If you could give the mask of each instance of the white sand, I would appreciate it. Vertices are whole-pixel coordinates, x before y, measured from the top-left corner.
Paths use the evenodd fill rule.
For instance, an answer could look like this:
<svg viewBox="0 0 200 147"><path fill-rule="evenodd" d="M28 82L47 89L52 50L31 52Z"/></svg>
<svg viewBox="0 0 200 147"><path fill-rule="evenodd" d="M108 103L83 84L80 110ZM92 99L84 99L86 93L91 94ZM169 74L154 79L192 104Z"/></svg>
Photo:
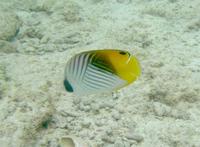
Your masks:
<svg viewBox="0 0 200 147"><path fill-rule="evenodd" d="M0 40L0 140L0 147L12 147L47 146L54 147L58 146L59 139L63 136L72 135L91 142L101 147L200 147L200 142L200 19L200 0L190 0L112 0L108 1L98 0L71 1L67 0L35 0L0 0L0 6ZM121 90L117 96L107 95L99 95L84 97L76 97L66 92L63 86L64 68L68 59L76 53L84 50L112 48L126 49L136 55L140 61L143 71L142 75L137 82ZM20 29L19 34L15 32Z"/></svg>

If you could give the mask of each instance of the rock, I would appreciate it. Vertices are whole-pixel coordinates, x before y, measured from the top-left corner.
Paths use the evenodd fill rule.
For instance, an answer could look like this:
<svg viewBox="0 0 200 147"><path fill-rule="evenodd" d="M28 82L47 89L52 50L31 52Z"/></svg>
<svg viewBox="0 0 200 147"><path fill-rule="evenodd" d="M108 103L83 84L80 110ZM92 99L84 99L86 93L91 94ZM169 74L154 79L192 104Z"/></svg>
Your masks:
<svg viewBox="0 0 200 147"><path fill-rule="evenodd" d="M117 147L124 147L124 145L122 141L118 141L116 142L115 142L114 146Z"/></svg>
<svg viewBox="0 0 200 147"><path fill-rule="evenodd" d="M111 101L107 102L104 102L100 104L100 108L105 109L106 108L110 109L114 107L114 103Z"/></svg>
<svg viewBox="0 0 200 147"><path fill-rule="evenodd" d="M83 111L88 112L91 110L91 107L88 105L85 106L81 103L79 107L79 110Z"/></svg>
<svg viewBox="0 0 200 147"><path fill-rule="evenodd" d="M85 119L82 123L82 127L87 128L89 128L91 124L91 122L90 121L86 119L86 121Z"/></svg>
<svg viewBox="0 0 200 147"><path fill-rule="evenodd" d="M116 147L112 144L106 144L105 147Z"/></svg>
<svg viewBox="0 0 200 147"><path fill-rule="evenodd" d="M114 142L114 147L130 147L130 143L128 142L122 141L121 139L117 139L115 143Z"/></svg>
<svg viewBox="0 0 200 147"><path fill-rule="evenodd" d="M28 28L25 30L20 32L22 32L20 37L26 37L31 38L31 41L36 41L36 39L39 44L39 41L43 38L43 34L42 34L41 30L37 29L39 28L32 27L30 27Z"/></svg>
<svg viewBox="0 0 200 147"><path fill-rule="evenodd" d="M131 3L132 0L117 0L118 3L128 4Z"/></svg>
<svg viewBox="0 0 200 147"><path fill-rule="evenodd" d="M120 106L122 107L117 108L117 112L118 110L120 114L126 113L125 112L125 111L124 107Z"/></svg>
<svg viewBox="0 0 200 147"><path fill-rule="evenodd" d="M144 140L144 138L143 137L132 132L129 132L126 136L127 139L134 140L138 142L140 142Z"/></svg>
<svg viewBox="0 0 200 147"><path fill-rule="evenodd" d="M189 120L190 118L190 114L189 114L185 111L177 109L173 109L171 112L170 116L175 118L178 119Z"/></svg>
<svg viewBox="0 0 200 147"><path fill-rule="evenodd" d="M77 97L76 96L73 100L73 104L76 105L80 104L81 100L81 98Z"/></svg>
<svg viewBox="0 0 200 147"><path fill-rule="evenodd" d="M103 126L104 124L105 126L105 121L102 119L97 119L95 122L95 124L99 127Z"/></svg>
<svg viewBox="0 0 200 147"><path fill-rule="evenodd" d="M188 26L187 29L189 31L196 31L200 30L200 19L198 18L197 20L196 18L192 20L191 21Z"/></svg>
<svg viewBox="0 0 200 147"><path fill-rule="evenodd" d="M7 72L6 65L5 65L2 63L0 63L0 82L6 82L8 79Z"/></svg>
<svg viewBox="0 0 200 147"><path fill-rule="evenodd" d="M36 12L41 11L51 12L52 7L54 6L56 1L52 0L36 0L36 4L31 7L32 12L33 11L38 11Z"/></svg>
<svg viewBox="0 0 200 147"><path fill-rule="evenodd" d="M86 106L91 104L91 101L89 100L85 100L84 102L83 100L83 105Z"/></svg>
<svg viewBox="0 0 200 147"><path fill-rule="evenodd" d="M4 64L0 64L0 88L1 86L0 91L0 99L3 98L3 97L8 85L7 86L7 81L9 78L7 75L6 66Z"/></svg>
<svg viewBox="0 0 200 147"><path fill-rule="evenodd" d="M102 138L102 141L109 143L114 143L115 141L113 137L106 135L105 134Z"/></svg>
<svg viewBox="0 0 200 147"><path fill-rule="evenodd" d="M199 99L198 92L193 89L185 89L187 90L183 91L182 92L180 95L180 99L189 103L194 103L198 101Z"/></svg>
<svg viewBox="0 0 200 147"><path fill-rule="evenodd" d="M168 93L167 92L166 90L158 89L155 88L151 90L148 96L149 96L149 99L155 101L161 101L161 99L165 99L166 98Z"/></svg>
<svg viewBox="0 0 200 147"><path fill-rule="evenodd" d="M172 109L168 106L164 104L157 102L155 102L153 103L154 107L154 111L157 116L168 116L170 114L171 110Z"/></svg>
<svg viewBox="0 0 200 147"><path fill-rule="evenodd" d="M13 40L13 39L17 34L19 30L20 24L20 22L17 16L16 15L16 14L9 12L4 12L0 11L0 21L1 19L0 24L0 40L4 40L9 41Z"/></svg>
<svg viewBox="0 0 200 147"><path fill-rule="evenodd" d="M64 110L60 112L62 116L69 117L78 117L80 115L78 113L71 111L64 111Z"/></svg>
<svg viewBox="0 0 200 147"><path fill-rule="evenodd" d="M80 13L81 9L81 8L78 4L78 3L71 1L67 0L69 1L63 2L65 3L61 2L57 2L53 9L55 10L53 11L62 15L64 20L69 23L73 23L81 21Z"/></svg>
<svg viewBox="0 0 200 147"><path fill-rule="evenodd" d="M164 63L160 61L158 62L153 63L152 62L151 67L157 68L161 68L163 65L164 67Z"/></svg>
<svg viewBox="0 0 200 147"><path fill-rule="evenodd" d="M0 52L5 53L13 53L17 52L17 51L16 47L11 44L10 42L6 41L0 40Z"/></svg>
<svg viewBox="0 0 200 147"><path fill-rule="evenodd" d="M121 117L120 113L118 111L114 111L112 115L112 116L115 120L119 120Z"/></svg>
<svg viewBox="0 0 200 147"><path fill-rule="evenodd" d="M96 145L89 143L91 142L89 142L85 140L80 139L82 138L78 138L74 136L63 136L60 140L60 141L59 145L56 146L65 147L84 147L89 146L87 147L92 146L96 147L94 146ZM52 145L55 146L57 145Z"/></svg>
<svg viewBox="0 0 200 147"><path fill-rule="evenodd" d="M99 112L100 106L97 104L93 104L91 107L92 110L94 114L98 114Z"/></svg>
<svg viewBox="0 0 200 147"><path fill-rule="evenodd" d="M111 136L113 133L111 128L109 128L106 130L106 134L109 136Z"/></svg>

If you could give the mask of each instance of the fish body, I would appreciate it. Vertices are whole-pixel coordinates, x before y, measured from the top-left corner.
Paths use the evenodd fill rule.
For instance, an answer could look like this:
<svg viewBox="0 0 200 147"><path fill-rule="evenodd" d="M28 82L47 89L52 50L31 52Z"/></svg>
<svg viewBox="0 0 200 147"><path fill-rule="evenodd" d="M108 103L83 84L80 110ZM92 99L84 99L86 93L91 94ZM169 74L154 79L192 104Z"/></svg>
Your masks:
<svg viewBox="0 0 200 147"><path fill-rule="evenodd" d="M107 49L103 50L95 50L83 52L76 55L71 58L67 63L65 70L65 76L64 83L65 89L69 92L73 92L76 94L81 95L99 93L103 93L108 92L115 91L123 87L128 85L134 81L139 77L141 73L141 69L138 60L132 55L126 51L114 49Z"/></svg>

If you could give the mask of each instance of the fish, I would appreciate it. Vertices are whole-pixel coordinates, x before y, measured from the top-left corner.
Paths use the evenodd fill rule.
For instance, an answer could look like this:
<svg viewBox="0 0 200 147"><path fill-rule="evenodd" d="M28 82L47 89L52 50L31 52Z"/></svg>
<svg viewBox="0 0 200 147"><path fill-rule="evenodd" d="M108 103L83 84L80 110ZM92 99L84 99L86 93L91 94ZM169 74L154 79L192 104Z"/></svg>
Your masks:
<svg viewBox="0 0 200 147"><path fill-rule="evenodd" d="M102 49L96 50L86 51L79 53L70 58L67 63L65 68L64 75L64 86L67 91L76 95L87 95L100 93L104 93L113 92L118 90L132 83L138 79L141 74L141 69L140 64L137 58L126 50L114 49Z"/></svg>

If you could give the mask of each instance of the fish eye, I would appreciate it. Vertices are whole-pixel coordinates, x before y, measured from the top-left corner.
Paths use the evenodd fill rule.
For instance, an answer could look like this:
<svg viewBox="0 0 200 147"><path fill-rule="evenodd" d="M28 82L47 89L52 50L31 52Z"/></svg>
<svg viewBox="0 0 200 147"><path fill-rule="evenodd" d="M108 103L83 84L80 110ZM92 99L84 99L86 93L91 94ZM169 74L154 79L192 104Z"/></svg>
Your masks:
<svg viewBox="0 0 200 147"><path fill-rule="evenodd" d="M120 51L119 54L124 55L128 54L124 51Z"/></svg>

